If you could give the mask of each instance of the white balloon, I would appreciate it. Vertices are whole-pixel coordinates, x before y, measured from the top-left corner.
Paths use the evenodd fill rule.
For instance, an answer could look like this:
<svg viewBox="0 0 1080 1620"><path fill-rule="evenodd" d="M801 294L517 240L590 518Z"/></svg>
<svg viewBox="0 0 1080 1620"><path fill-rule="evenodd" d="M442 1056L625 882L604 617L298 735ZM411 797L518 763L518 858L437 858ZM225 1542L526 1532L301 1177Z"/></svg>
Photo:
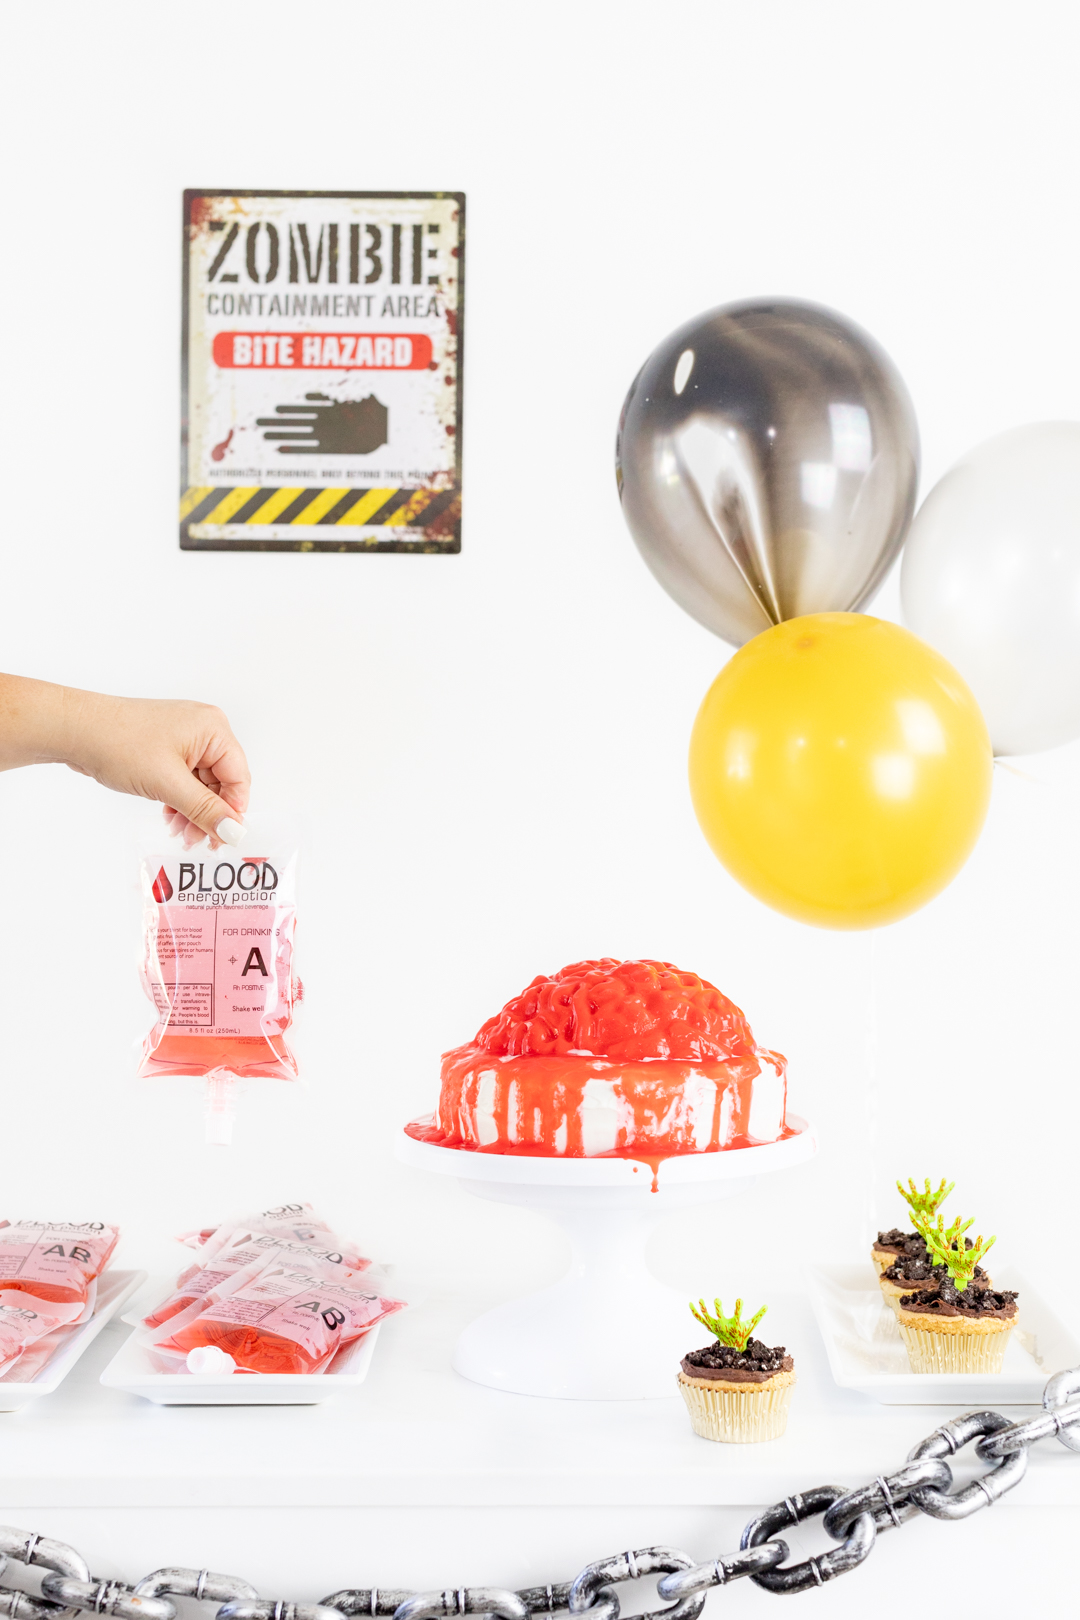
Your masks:
<svg viewBox="0 0 1080 1620"><path fill-rule="evenodd" d="M1050 422L1029 425L1000 435L977 447L939 480L916 515L904 551L901 578L902 611L909 627L951 661L970 686L984 712L996 754L1024 754L1052 748L1080 736L1080 422Z"/></svg>

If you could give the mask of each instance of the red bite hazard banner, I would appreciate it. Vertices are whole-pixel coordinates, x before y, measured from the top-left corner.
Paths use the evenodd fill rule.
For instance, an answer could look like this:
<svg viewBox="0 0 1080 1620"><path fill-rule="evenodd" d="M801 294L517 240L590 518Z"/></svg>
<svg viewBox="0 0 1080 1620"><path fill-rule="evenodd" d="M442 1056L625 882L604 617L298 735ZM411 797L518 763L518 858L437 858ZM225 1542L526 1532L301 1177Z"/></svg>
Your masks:
<svg viewBox="0 0 1080 1620"><path fill-rule="evenodd" d="M426 370L432 366L432 340L426 333L392 334L247 332L223 331L213 337L212 354L214 363L221 368L372 370Z"/></svg>

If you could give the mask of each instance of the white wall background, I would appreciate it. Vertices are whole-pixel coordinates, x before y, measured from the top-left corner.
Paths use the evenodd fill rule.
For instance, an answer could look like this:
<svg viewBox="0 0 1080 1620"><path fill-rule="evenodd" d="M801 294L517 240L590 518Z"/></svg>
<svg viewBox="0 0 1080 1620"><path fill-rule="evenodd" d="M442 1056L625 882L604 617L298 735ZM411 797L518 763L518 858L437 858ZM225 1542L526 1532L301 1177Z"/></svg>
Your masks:
<svg viewBox="0 0 1080 1620"><path fill-rule="evenodd" d="M621 523L612 466L615 418L636 367L667 330L706 306L759 292L807 296L844 310L881 339L909 382L924 434L924 490L972 443L1025 420L1079 416L1077 14L1063 3L867 6L859 0L546 4L227 1L9 7L5 93L0 668L103 690L220 702L250 752L257 808L301 812L308 827L302 925L307 1085L251 1087L231 1152L204 1146L198 1082L135 1082L133 1044L148 1020L134 977L139 927L133 838L155 815L55 766L0 778L0 1105L2 1212L119 1219L130 1259L149 1258L171 1230L288 1197L311 1197L378 1253L522 1288L558 1270L563 1251L535 1217L473 1203L453 1185L396 1166L391 1149L404 1119L432 1105L441 1050L462 1040L535 973L590 954L665 956L710 977L745 1008L762 1040L789 1053L795 1099L821 1130L817 1162L716 1211L674 1218L655 1244L656 1265L689 1290L751 1293L795 1278L798 1248L813 1231L839 1256L856 1252L871 1216L896 1219L895 1175L957 1177L956 1207L999 1234L999 1252L1052 1285L1052 1236L1074 1219L1077 1127L1077 751L1027 764L1040 783L998 772L988 829L972 861L944 898L872 942L785 922L743 893L709 855L690 810L683 762L694 711L729 650L682 614L651 580ZM464 550L459 557L181 554L176 545L181 191L184 185L340 189L464 188L469 198ZM1078 1321L1080 1300L1063 1274L1056 1294ZM896 617L895 581L876 609Z"/></svg>

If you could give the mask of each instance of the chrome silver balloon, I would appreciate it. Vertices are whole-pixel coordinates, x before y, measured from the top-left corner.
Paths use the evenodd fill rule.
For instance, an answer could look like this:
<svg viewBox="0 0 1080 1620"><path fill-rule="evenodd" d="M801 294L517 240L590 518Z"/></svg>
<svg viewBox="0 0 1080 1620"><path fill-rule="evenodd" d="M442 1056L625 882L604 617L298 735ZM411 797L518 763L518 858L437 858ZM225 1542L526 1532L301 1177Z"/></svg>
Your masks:
<svg viewBox="0 0 1080 1620"><path fill-rule="evenodd" d="M624 516L647 564L674 600L703 625L736 646L783 620L810 612L856 610L870 600L903 542L913 514L919 467L918 431L910 398L896 368L877 343L846 318L819 306L795 301L761 299L721 306L680 327L652 353L629 390L620 421L615 462Z"/></svg>

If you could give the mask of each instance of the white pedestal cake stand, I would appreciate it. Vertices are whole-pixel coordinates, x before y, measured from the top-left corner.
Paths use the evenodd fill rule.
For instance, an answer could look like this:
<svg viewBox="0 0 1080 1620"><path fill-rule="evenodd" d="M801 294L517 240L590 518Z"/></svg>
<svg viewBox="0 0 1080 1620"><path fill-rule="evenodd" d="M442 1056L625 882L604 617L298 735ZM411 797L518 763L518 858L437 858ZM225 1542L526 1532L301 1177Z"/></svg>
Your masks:
<svg viewBox="0 0 1080 1620"><path fill-rule="evenodd" d="M813 1157L817 1146L808 1122L789 1115L788 1124L795 1134L775 1143L717 1152L676 1156L661 1161L656 1191L650 1166L634 1159L566 1159L483 1153L428 1144L402 1133L397 1158L413 1167L455 1176L476 1197L533 1208L555 1220L568 1234L574 1255L569 1273L558 1284L491 1309L468 1326L457 1341L454 1368L470 1380L507 1391L550 1398L618 1400L671 1397L681 1356L694 1344L696 1331L685 1295L660 1283L645 1266L644 1243L657 1224L672 1211L748 1192L759 1175L789 1168ZM732 1253L716 1273L715 1288L747 1289L754 1282Z"/></svg>

